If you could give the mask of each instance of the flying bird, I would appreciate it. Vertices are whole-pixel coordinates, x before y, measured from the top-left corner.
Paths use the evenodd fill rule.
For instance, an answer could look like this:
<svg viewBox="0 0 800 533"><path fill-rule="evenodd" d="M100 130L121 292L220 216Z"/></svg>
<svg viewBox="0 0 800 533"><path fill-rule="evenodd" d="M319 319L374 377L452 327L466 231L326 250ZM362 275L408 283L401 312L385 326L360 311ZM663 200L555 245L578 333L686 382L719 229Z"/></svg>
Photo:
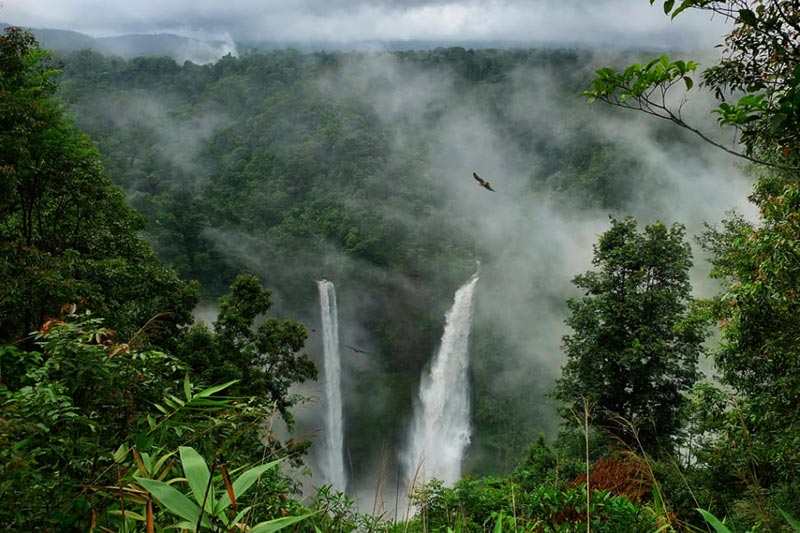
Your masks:
<svg viewBox="0 0 800 533"><path fill-rule="evenodd" d="M350 345L344 345L348 348L351 349L354 353L355 354L369 354L369 352L359 349Z"/></svg>
<svg viewBox="0 0 800 533"><path fill-rule="evenodd" d="M495 192L497 192L491 186L490 182L487 181L480 177L477 173L473 172L473 176L476 181L477 181L479 185L490 191Z"/></svg>

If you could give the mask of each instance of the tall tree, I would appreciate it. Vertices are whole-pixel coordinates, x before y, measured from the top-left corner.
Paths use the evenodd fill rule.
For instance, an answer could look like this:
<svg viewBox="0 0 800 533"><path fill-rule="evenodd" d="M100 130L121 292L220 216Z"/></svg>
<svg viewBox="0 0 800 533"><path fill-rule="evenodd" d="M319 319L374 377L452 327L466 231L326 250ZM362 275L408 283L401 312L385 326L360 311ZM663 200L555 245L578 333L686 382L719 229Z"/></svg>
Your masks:
<svg viewBox="0 0 800 533"><path fill-rule="evenodd" d="M712 255L713 275L721 281L724 291L709 302L710 316L718 322L723 339L714 354L721 381L730 387L731 395L705 388L697 403L706 438L697 456L707 471L715 472L709 485L729 487L720 503L734 513L754 508L747 520L757 519L769 525L775 506L792 507L800 496L797 480L800 473L800 406L800 374L796 319L800 303L798 292L800 257L797 252L800 241L800 186L797 180L800 160L800 7L795 0L663 0L663 10L673 17L688 9L702 9L724 17L732 24L725 37L719 62L703 70L703 84L720 102L715 112L721 125L735 130L742 144L740 154L755 164L751 168L757 179L751 199L761 215L755 224L737 216L724 221L721 229L710 228L701 239ZM697 63L670 60L665 55L646 66L633 65L624 70L601 69L586 96L663 117L707 137L688 124L679 107L670 107L668 93L683 82L688 89L697 88L689 76L697 69Z"/></svg>
<svg viewBox="0 0 800 533"><path fill-rule="evenodd" d="M286 421L291 424L292 420L290 409L300 399L288 393L291 385L317 378L317 368L311 359L301 351L307 337L306 327L299 323L266 316L272 305L270 290L263 288L256 277L250 274L240 274L230 288L230 292L219 299L219 314L212 331L202 325L195 325L186 336L179 353L202 378L211 383L240 380L231 390L238 394L256 396L269 405L273 405Z"/></svg>
<svg viewBox="0 0 800 533"><path fill-rule="evenodd" d="M647 226L640 233L633 217L621 221L612 219L610 229L602 235L595 246L593 263L598 269L578 276L572 282L585 293L583 297L567 300L571 314L566 321L574 332L562 339L568 360L557 383L554 396L565 404L565 410L581 410L584 398L596 406L594 425L635 447L640 443L649 452L661 447L671 450L676 443L682 420L683 393L691 387L698 377L697 364L705 335L702 324L691 316L689 308L691 301L688 272L691 265L691 253L681 225L666 226L657 222ZM634 435L621 423L622 418L636 428L638 435Z"/></svg>
<svg viewBox="0 0 800 533"><path fill-rule="evenodd" d="M713 447L722 451L741 481L766 487L781 482L793 483L800 475L800 365L799 328L796 318L800 310L800 255L800 185L792 179L761 177L752 198L761 210L760 222L752 223L738 216L725 220L721 228L710 229L702 236L702 245L711 252L712 276L721 280L724 291L708 303L710 312L719 325L723 340L714 355L721 381L737 393L723 428L737 427L736 431ZM725 447L738 440L739 445L731 448L740 452L732 456Z"/></svg>
<svg viewBox="0 0 800 533"><path fill-rule="evenodd" d="M62 305L76 302L107 317L109 326L120 331L121 337L129 336L157 313L167 312L160 324L172 326L190 321L192 308L197 299L196 288L179 280L175 273L159 264L150 246L137 236L143 226L143 218L127 205L121 190L113 185L105 175L98 154L87 137L75 129L53 96L57 88L47 52L41 51L29 31L11 27L0 39L0 194L0 341L11 342L22 339L47 318L56 315ZM166 342L175 328L168 327L162 331L151 330L152 338Z"/></svg>

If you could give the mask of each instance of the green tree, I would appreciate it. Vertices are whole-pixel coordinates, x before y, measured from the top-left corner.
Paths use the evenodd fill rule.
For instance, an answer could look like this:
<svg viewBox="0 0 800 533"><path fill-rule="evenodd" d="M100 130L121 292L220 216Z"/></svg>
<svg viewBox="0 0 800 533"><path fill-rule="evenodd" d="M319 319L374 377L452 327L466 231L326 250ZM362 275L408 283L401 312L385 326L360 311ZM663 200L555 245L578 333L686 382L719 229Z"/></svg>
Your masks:
<svg viewBox="0 0 800 533"><path fill-rule="evenodd" d="M713 355L722 383L729 386L736 395L716 417L717 428L726 438L708 444L708 459L713 462L724 456L725 462L717 467L733 475L733 486L749 486L757 491L769 487L778 492L777 487L783 484L797 498L800 491L796 482L800 475L800 425L797 421L800 402L800 349L797 343L800 331L795 318L800 311L800 255L800 185L794 180L762 177L757 184L752 198L761 208L760 222L754 223L733 216L718 229L709 229L702 237L702 245L711 252L712 276L722 281L723 291L709 302L710 315L718 322L723 341Z"/></svg>
<svg viewBox="0 0 800 533"><path fill-rule="evenodd" d="M179 280L174 272L158 264L150 246L139 238L137 232L143 228L144 219L127 205L121 190L111 184L103 171L99 155L87 137L75 129L54 97L57 87L53 77L56 71L48 67L48 54L40 50L31 34L18 28L8 28L0 38L0 215L0 341L13 342L23 338L50 317L57 316L62 305L77 302L105 317L109 325L127 338L157 313L167 312L159 323L166 328L150 330L150 338L156 342L165 342L176 333L173 326L191 321L191 311L197 299L196 288Z"/></svg>
<svg viewBox="0 0 800 533"><path fill-rule="evenodd" d="M179 354L201 378L210 383L239 380L232 392L261 398L267 405L273 406L290 425L293 419L289 409L301 399L289 393L291 385L317 378L317 367L308 355L301 352L307 337L306 327L299 323L265 316L271 307L270 291L263 288L257 278L250 274L240 274L231 286L229 293L219 299L218 315L213 332L203 325L197 325L186 335Z"/></svg>
<svg viewBox="0 0 800 533"><path fill-rule="evenodd" d="M698 378L697 363L705 336L702 324L691 316L689 308L691 301L688 271L691 265L691 253L681 225L666 226L657 222L647 226L639 233L635 219L627 218L621 221L612 219L610 229L602 235L594 249L593 264L599 269L577 276L572 282L585 293L583 297L567 300L571 313L566 322L574 332L564 337L564 347L568 360L558 381L554 396L563 402L565 414L582 409L582 398L588 399L596 408L593 424L638 449L636 438L620 423L620 416L638 430L638 440L648 452L659 446L671 450L677 441L682 421L683 394Z"/></svg>
<svg viewBox="0 0 800 533"><path fill-rule="evenodd" d="M711 254L712 276L720 280L724 291L708 303L709 316L718 322L723 337L714 357L722 382L730 387L731 395L719 390L705 390L697 403L701 430L697 458L704 471L714 473L706 482L729 512L743 514L742 523L780 521L774 506L794 505L800 495L797 478L800 471L800 428L797 424L800 398L796 316L800 302L797 291L800 260L798 254L800 206L797 176L800 160L800 46L796 33L800 25L800 10L795 0L746 1L742 0L664 0L663 11L673 17L688 9L702 9L727 18L732 27L725 37L719 62L703 70L703 85L720 101L715 113L721 126L734 129L743 145L741 155L755 164L750 168L757 178L751 199L761 214L756 224L735 215L704 234L700 241ZM689 125L680 108L670 107L668 92L674 87L697 88L689 76L697 69L697 63L670 60L665 56L645 66L633 65L624 70L601 69L586 96L665 118L707 137Z"/></svg>

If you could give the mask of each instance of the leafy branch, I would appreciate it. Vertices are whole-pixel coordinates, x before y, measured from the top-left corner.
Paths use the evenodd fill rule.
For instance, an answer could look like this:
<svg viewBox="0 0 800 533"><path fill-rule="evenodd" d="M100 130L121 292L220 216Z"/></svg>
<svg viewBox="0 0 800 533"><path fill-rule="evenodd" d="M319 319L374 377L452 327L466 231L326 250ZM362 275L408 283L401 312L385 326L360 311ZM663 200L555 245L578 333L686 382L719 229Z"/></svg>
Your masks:
<svg viewBox="0 0 800 533"><path fill-rule="evenodd" d="M620 72L606 66L596 71L597 76L592 82L590 89L580 94L591 102L598 100L617 107L634 110L669 121L695 134L708 143L732 155L760 165L788 170L797 170L797 167L787 167L744 153L732 149L712 139L700 130L685 121L682 111L687 99L683 98L677 107L671 107L667 102L667 96L670 90L677 85L683 85L688 92L695 84L691 74L695 73L699 65L693 61L671 61L667 55L663 55L643 66L637 63ZM747 94L734 104L722 102L719 107L711 112L719 114L718 122L721 126L730 125L740 129L751 122L758 120L768 107L768 103L764 94Z"/></svg>

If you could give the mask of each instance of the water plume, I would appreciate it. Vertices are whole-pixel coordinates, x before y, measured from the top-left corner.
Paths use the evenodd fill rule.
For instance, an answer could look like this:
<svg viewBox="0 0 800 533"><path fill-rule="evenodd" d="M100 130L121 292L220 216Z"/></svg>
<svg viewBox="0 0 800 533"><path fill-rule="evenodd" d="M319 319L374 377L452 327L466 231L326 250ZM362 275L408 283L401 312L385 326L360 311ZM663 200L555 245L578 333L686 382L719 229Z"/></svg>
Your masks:
<svg viewBox="0 0 800 533"><path fill-rule="evenodd" d="M341 383L341 360L339 348L338 315L335 287L333 283L324 279L317 282L319 292L323 339L324 363L324 377L326 404L324 424L324 448L320 466L326 483L330 483L335 490L344 491L347 483L344 466L343 455L343 425Z"/></svg>
<svg viewBox="0 0 800 533"><path fill-rule="evenodd" d="M403 458L406 481L415 485L436 478L450 485L460 479L462 461L470 439L470 412L468 378L468 352L476 285L479 279L477 273L471 279L456 291L453 304L448 312L440 346L432 361L430 369L423 377L420 384L419 401L415 408L409 444Z"/></svg>

